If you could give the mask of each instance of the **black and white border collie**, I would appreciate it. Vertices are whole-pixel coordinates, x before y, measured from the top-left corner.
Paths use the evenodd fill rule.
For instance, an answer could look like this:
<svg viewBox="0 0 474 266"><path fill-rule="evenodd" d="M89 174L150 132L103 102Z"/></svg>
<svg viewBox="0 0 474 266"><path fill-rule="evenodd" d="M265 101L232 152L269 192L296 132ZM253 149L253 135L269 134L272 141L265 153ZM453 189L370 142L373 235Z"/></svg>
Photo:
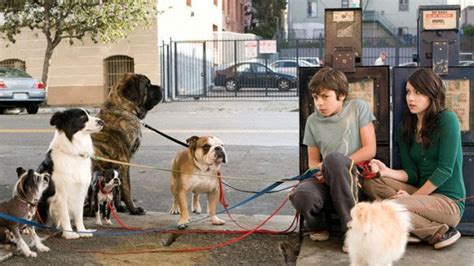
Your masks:
<svg viewBox="0 0 474 266"><path fill-rule="evenodd" d="M46 158L39 167L38 172L50 172L54 190L50 190L48 195L43 195L43 200L47 200L48 216L48 222L52 223L57 227L63 230L62 237L69 239L75 239L81 237L91 237L93 232L86 229L83 222L83 209L84 203L92 177L91 159L94 155L93 145L90 133L100 132L104 125L103 120L90 116L86 109L77 108L55 113L50 120L51 125L56 127L55 133L53 139L50 144ZM77 232L72 232L71 220L73 219Z"/></svg>

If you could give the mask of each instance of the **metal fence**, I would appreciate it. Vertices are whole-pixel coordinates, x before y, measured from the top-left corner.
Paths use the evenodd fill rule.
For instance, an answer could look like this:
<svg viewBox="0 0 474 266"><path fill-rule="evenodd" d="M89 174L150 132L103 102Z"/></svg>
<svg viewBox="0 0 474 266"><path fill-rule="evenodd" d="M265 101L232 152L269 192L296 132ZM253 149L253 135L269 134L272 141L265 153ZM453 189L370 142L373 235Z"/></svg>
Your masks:
<svg viewBox="0 0 474 266"><path fill-rule="evenodd" d="M324 53L324 38L320 37L315 39L285 39L277 40L277 48L276 53L267 54L250 52L255 40L218 40L178 41L167 44L162 44L160 48L161 78L161 84L165 91L165 97L169 100L190 100L199 98L205 100L246 100L279 99L283 100L294 99L298 98L297 81L297 66L318 66L323 63ZM416 48L415 41L408 44L401 42L395 42L387 43L385 39L372 37L363 39L363 52L362 63L367 66L372 65L382 51L387 52L388 56L386 63L391 66L398 66L412 63ZM471 44L474 39L463 39L461 43Z"/></svg>

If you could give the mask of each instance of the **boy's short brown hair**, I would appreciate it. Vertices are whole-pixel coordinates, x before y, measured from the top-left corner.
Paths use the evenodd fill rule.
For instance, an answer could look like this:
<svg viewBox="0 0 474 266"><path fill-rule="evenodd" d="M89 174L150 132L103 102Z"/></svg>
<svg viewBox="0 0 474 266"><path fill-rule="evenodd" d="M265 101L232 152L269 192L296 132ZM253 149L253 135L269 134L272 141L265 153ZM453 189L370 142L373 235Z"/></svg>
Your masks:
<svg viewBox="0 0 474 266"><path fill-rule="evenodd" d="M337 97L339 100L339 96L348 96L348 88L349 86L347 78L343 72L334 69L330 67L324 67L315 74L311 79L309 83L309 89L312 95L319 95L323 89L331 90L335 91Z"/></svg>

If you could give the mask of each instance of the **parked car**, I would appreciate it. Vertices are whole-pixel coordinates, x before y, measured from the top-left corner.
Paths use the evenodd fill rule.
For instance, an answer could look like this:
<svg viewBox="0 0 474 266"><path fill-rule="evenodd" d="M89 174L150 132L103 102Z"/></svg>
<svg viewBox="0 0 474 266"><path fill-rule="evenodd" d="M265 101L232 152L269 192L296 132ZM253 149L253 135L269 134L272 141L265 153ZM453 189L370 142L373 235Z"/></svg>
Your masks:
<svg viewBox="0 0 474 266"><path fill-rule="evenodd" d="M297 74L297 70L298 66L307 67L316 66L304 60L278 60L270 64L270 67L277 72L282 73L288 74L296 76Z"/></svg>
<svg viewBox="0 0 474 266"><path fill-rule="evenodd" d="M297 78L296 76L276 72L260 63L254 62L242 62L230 66L221 70L217 70L214 74L214 86L224 86L227 91L237 91L242 88L278 88L279 91L288 91L292 88L296 88Z"/></svg>
<svg viewBox="0 0 474 266"><path fill-rule="evenodd" d="M299 57L299 60L303 60L313 65L314 66L320 66L321 64L321 62L319 58L317 57Z"/></svg>
<svg viewBox="0 0 474 266"><path fill-rule="evenodd" d="M467 60L465 61L460 61L459 64L461 66L474 66L474 61L472 60Z"/></svg>
<svg viewBox="0 0 474 266"><path fill-rule="evenodd" d="M33 78L25 72L15 68L7 67L0 67L0 113L4 112L5 108L13 108L18 107L25 108L29 114L34 114L38 113L39 105L46 100L46 95L45 88L43 83Z"/></svg>

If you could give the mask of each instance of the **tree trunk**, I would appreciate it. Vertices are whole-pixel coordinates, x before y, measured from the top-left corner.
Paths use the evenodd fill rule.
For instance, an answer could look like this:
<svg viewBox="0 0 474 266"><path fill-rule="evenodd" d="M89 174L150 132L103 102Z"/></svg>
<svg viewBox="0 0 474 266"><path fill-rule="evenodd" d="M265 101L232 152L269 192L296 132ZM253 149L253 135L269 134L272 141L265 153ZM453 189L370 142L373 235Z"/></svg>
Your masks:
<svg viewBox="0 0 474 266"><path fill-rule="evenodd" d="M46 89L47 91L48 89L48 78L49 72L50 62L53 52L54 48L53 43L50 39L47 38L47 45L45 53L43 67L42 78L42 82L43 82Z"/></svg>

